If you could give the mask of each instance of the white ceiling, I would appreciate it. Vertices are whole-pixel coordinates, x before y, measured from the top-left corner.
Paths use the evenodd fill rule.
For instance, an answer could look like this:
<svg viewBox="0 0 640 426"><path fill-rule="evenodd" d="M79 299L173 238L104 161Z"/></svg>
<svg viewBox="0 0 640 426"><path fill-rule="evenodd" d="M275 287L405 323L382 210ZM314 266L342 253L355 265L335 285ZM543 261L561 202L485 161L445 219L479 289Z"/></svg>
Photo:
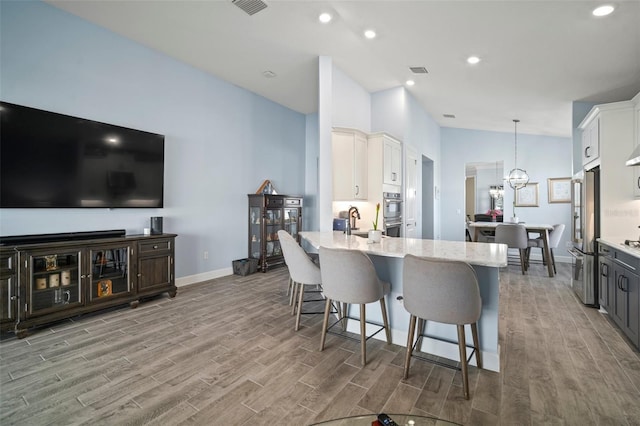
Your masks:
<svg viewBox="0 0 640 426"><path fill-rule="evenodd" d="M400 86L411 76L417 83L407 89L441 126L512 132L514 118L521 119L517 132L570 137L572 125L571 101L608 102L631 99L640 90L640 0L615 2L617 10L606 18L594 18L590 11L602 2L565 0L547 1L512 0L508 1L419 1L300 1L264 0L268 7L251 17L228 0L181 1L161 0L106 1L102 0L46 0L51 4L140 43L302 113L317 112L317 56L331 56L335 65L371 93ZM325 25L318 23L318 15L326 10L334 15L333 21ZM412 76L411 66L425 66L430 73ZM464 59L473 54L483 59L477 66L468 65ZM373 41L361 35L366 28L374 28L378 35ZM278 76L266 79L262 74L267 69ZM456 119L444 118L442 114L455 114Z"/></svg>

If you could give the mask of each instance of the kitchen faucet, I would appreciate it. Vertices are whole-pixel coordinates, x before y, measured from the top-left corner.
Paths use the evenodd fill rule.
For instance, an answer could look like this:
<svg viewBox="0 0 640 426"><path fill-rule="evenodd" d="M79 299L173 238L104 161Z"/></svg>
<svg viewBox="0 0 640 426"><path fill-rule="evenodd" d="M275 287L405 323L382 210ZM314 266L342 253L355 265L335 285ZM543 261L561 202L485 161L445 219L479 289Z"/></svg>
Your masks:
<svg viewBox="0 0 640 426"><path fill-rule="evenodd" d="M351 235L352 228L355 229L356 227L356 218L359 219L361 218L360 214L357 208L358 207L350 207L348 211L348 217L346 235ZM351 219L353 216L353 225L351 225Z"/></svg>

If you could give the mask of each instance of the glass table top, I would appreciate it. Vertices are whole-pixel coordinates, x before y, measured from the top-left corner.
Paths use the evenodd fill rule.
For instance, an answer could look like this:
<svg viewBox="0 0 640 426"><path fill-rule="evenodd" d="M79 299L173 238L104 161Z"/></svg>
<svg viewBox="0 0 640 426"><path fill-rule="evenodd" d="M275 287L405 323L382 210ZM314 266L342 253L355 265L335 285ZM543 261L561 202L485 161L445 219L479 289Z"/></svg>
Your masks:
<svg viewBox="0 0 640 426"><path fill-rule="evenodd" d="M417 426L434 425L438 426L453 425L461 426L459 424L440 419L433 417L429 417L404 414L395 414L389 413L388 416L399 426ZM366 415L359 415L329 420L313 424L312 426L318 425L327 426L378 426L376 425L387 426L382 423L373 424L378 418L378 414L370 414Z"/></svg>

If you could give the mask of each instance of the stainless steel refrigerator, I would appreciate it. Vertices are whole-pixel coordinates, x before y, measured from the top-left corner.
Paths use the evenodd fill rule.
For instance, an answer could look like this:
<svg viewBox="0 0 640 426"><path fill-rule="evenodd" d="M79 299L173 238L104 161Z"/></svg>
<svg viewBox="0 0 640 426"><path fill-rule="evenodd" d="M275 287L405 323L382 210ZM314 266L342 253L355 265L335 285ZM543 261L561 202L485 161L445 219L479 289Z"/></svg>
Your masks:
<svg viewBox="0 0 640 426"><path fill-rule="evenodd" d="M577 173L572 180L572 239L574 247L568 251L572 257L572 270L571 285L574 291L584 304L597 307L598 303L597 284L597 251L596 240L600 234L599 172L599 168L597 168Z"/></svg>

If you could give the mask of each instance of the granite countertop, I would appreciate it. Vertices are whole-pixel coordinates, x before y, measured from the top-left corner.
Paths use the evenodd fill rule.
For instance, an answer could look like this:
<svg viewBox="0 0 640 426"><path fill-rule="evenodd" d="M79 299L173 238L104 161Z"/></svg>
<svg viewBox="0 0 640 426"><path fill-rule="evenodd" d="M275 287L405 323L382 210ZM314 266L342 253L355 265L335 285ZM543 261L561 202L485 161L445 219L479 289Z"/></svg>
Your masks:
<svg viewBox="0 0 640 426"><path fill-rule="evenodd" d="M355 235L347 236L341 231L328 231L326 232L300 232L300 236L317 249L321 246L332 248L342 248L358 250L374 255L401 258L408 254L417 256L464 261L472 265L495 267L507 267L507 246L503 244L433 240L406 238L383 237L380 243L368 243L368 239Z"/></svg>
<svg viewBox="0 0 640 426"><path fill-rule="evenodd" d="M631 255L635 257L640 258L640 249L631 247L624 244L620 241L615 241L604 238L598 238L596 242L604 244Z"/></svg>

